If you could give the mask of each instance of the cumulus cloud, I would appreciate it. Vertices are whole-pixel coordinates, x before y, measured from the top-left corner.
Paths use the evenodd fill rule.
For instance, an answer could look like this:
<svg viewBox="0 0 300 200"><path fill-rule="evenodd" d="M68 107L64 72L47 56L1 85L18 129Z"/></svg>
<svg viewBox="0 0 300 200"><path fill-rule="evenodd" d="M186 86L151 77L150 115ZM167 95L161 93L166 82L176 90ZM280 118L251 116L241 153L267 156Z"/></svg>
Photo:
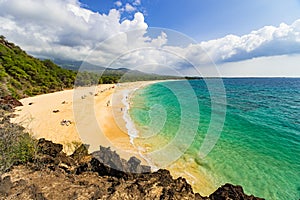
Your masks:
<svg viewBox="0 0 300 200"><path fill-rule="evenodd" d="M126 3L125 7L125 11L130 12L132 12L136 10L136 8L131 5L132 4Z"/></svg>
<svg viewBox="0 0 300 200"><path fill-rule="evenodd" d="M17 0L2 0L0 3L0 33L6 36L8 40L12 41L19 45L27 51L37 57L69 59L81 60L88 59L87 61L103 66L136 68L150 63L154 71L156 63L167 63L166 56L160 49L167 44L167 33L158 30L156 36L150 37L147 33L148 25L145 23L143 14L138 12L134 13L133 19L120 21L120 11L113 9L106 15L94 12L81 7L80 3L75 0L54 0L50 1L42 0L38 1L30 0L25 0L21 2Z"/></svg>
<svg viewBox="0 0 300 200"><path fill-rule="evenodd" d="M0 33L35 56L42 57L72 59L83 60L89 54L88 61L103 66L137 68L141 69L147 67L145 71L158 73L167 71L161 66L169 66L178 71L183 71L192 66L209 66L213 63L228 63L260 57L266 57L295 54L300 54L300 19L289 25L283 23L278 26L267 26L242 36L230 35L218 39L197 43L187 40L169 31L158 30L151 34L151 30L145 22L144 15L136 10L136 6L142 3L138 0L124 6L127 12L132 12L133 19L120 20L121 10L111 9L108 14L97 13L82 7L78 0L36 0L0 0ZM114 4L122 6L120 0ZM183 45L178 45L181 41L185 41Z"/></svg>
<svg viewBox="0 0 300 200"><path fill-rule="evenodd" d="M120 14L118 10L112 9L107 15L96 13L81 7L80 3L76 0L50 0L52 1L42 0L37 1L33 0L2 0L0 3L0 32L10 40L22 46L24 49L37 56L64 56L68 58L75 58L82 59L87 55L89 51L95 48L98 43L114 35L136 29L146 30L148 26L144 21L144 16L140 13L136 13L133 19L120 22Z"/></svg>
<svg viewBox="0 0 300 200"><path fill-rule="evenodd" d="M116 6L121 7L122 6L122 2L120 1L116 1L115 4Z"/></svg>
<svg viewBox="0 0 300 200"><path fill-rule="evenodd" d="M294 54L300 54L300 20L296 20L295 22L290 25L283 23L277 27L273 26L266 26L258 30L253 31L249 34L241 36L229 35L223 38L218 39L200 43L198 46L204 48L211 57L217 62L228 62L244 60L250 59L258 57L271 56Z"/></svg>
<svg viewBox="0 0 300 200"><path fill-rule="evenodd" d="M136 0L133 2L133 6L134 5L136 6L141 5L141 0Z"/></svg>

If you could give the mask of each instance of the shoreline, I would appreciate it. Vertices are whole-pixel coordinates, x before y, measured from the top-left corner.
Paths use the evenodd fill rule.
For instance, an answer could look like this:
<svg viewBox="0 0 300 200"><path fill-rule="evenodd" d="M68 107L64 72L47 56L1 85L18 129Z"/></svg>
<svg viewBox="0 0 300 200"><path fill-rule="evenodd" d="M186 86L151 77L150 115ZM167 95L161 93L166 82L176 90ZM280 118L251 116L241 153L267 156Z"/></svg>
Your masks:
<svg viewBox="0 0 300 200"><path fill-rule="evenodd" d="M16 108L15 114L20 115L10 121L14 123L21 123L23 127L37 139L44 138L63 145L63 151L67 154L71 154L79 143L88 144L90 153L99 150L99 146L110 147L112 151L116 151L121 157L128 160L130 157L134 156L141 160L141 164L150 166L152 171L158 169L153 160L147 156L146 149L133 141L140 135L134 124L129 114L130 104L133 96L136 91L152 84L168 81L167 79L162 81L154 81L132 82L117 84L104 84L93 87L83 87L21 99L23 106ZM192 174L180 173L183 169L176 164L168 167L167 168L175 178L182 176L186 177L189 182L198 193L199 187L196 187L195 181L196 174ZM60 125L63 118L72 122L70 126ZM209 185L207 181L201 176L201 187ZM55 114L53 110L60 110ZM111 104L107 105L108 101Z"/></svg>
<svg viewBox="0 0 300 200"><path fill-rule="evenodd" d="M170 80L160 80L158 81L142 82L140 86L127 88L126 90L122 90L123 97L122 98L122 102L125 107L123 114L123 119L125 123L126 129L128 133L129 139L130 137L130 142L138 152L140 157L145 161L147 165L151 167L152 170L157 170L159 169L154 163L145 153L146 149L143 148L145 147L137 146L134 140L139 137L139 132L135 126L134 122L131 118L129 112L132 98L137 90L143 89L143 88L153 84L169 81Z"/></svg>
<svg viewBox="0 0 300 200"><path fill-rule="evenodd" d="M194 191L206 196L210 194L218 188L216 186L212 176L204 172L203 169L200 169L196 162L185 156L183 156L163 168L169 170L171 174L174 178L185 177L188 183L192 186ZM146 160L148 165L153 169L157 170L160 169L159 164L160 163L156 163L156 158L152 158L147 154L148 150L146 149L151 147L140 142L138 136L136 139L135 145L137 145L140 152L141 157L142 157ZM128 99L130 101L135 91L141 89L147 85L136 88L138 89L132 91ZM175 81L179 81L177 80L167 80L162 82ZM138 131L135 127L135 132L136 130L139 136L139 129ZM130 119L134 126L133 120L130 118ZM189 169L189 171L186 170ZM158 138L161 139L163 138ZM158 142L160 141L155 141Z"/></svg>
<svg viewBox="0 0 300 200"><path fill-rule="evenodd" d="M44 138L63 145L63 151L68 154L72 153L76 145L80 143L89 144L89 152L99 150L99 146L110 147L118 153L123 158L128 159L132 156L135 156L141 160L143 164L149 164L139 150L130 141L131 137L126 127L126 122L123 116L126 111L130 121L131 121L128 111L130 106L128 101L128 108L123 110L119 108L124 108L122 100L124 100L117 97L126 89L128 92L128 97L134 93L134 91L148 85L156 83L161 81L142 81L138 82L132 82L117 84L103 84L93 87L83 87L67 90L21 99L23 106L16 108L14 112L17 116L10 121L21 124L35 139ZM107 105L108 101L110 105ZM64 119L66 123L63 123ZM131 100L128 98L127 101Z"/></svg>

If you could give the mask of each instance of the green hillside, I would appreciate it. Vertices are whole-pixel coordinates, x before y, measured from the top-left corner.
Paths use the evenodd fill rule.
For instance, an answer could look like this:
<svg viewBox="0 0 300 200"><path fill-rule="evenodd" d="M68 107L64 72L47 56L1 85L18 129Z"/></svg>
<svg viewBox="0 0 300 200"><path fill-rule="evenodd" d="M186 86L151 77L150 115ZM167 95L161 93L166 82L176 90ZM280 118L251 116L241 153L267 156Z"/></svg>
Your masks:
<svg viewBox="0 0 300 200"><path fill-rule="evenodd" d="M16 98L21 98L23 97L52 92L60 90L64 88L72 88L76 75L74 71L63 69L55 64L49 60L42 61L33 57L29 55L19 47L5 40L6 37L0 36L0 95L2 96L7 94L11 94Z"/></svg>
<svg viewBox="0 0 300 200"><path fill-rule="evenodd" d="M50 60L40 60L29 55L19 47L14 44L7 41L4 36L0 36L0 96L11 95L17 99L30 96L58 91L67 88L72 88L74 85L79 86L110 83L139 81L152 80L174 79L180 77L170 76L164 76L155 74L151 74L124 68L115 69L107 68L108 69L87 63L86 71L77 71L82 63L82 61L65 61L61 60L56 64Z"/></svg>

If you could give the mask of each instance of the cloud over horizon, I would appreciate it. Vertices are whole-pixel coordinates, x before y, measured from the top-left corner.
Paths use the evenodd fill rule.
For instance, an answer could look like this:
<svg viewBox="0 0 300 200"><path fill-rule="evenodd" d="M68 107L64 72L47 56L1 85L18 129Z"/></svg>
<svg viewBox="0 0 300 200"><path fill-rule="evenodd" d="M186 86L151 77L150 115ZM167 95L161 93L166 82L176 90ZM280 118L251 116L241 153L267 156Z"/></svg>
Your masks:
<svg viewBox="0 0 300 200"><path fill-rule="evenodd" d="M299 54L300 52L300 19L289 25L282 23L277 27L273 26L266 26L258 30L252 32L246 35L241 36L229 35L223 38L212 40L205 42L201 42L199 45L204 48L213 59L218 61L225 62L231 62L245 60L260 57L276 56L280 55Z"/></svg>
<svg viewBox="0 0 300 200"><path fill-rule="evenodd" d="M196 66L210 65L214 62L218 64L248 60L255 58L296 54L300 54L300 19L289 25L284 23L277 26L266 26L243 36L229 35L222 38L197 43L193 41L182 46L173 45L167 32L162 31L149 37L149 28L144 18L144 14L137 11L136 7L141 4L141 0L136 0L130 4L123 5L121 1L116 1L115 5L120 9L111 9L107 15L92 11L83 7L78 0L53 0L49 1L43 0L38 1L30 0L0 0L0 34L5 36L9 40L14 42L34 56L48 58L75 59L85 59L93 51L95 56L90 56L91 61L106 65L119 57L115 67L124 66L128 67L161 64L182 68L190 63ZM131 20L127 19L121 21L120 16L123 11L130 12L135 16ZM152 70L157 70L154 66Z"/></svg>

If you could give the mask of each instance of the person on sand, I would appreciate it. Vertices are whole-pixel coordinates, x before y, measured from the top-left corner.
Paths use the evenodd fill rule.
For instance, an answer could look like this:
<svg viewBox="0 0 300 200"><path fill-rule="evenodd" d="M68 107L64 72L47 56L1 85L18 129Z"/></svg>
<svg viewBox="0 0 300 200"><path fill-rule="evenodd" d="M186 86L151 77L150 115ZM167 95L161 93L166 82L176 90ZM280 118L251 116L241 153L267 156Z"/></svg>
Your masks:
<svg viewBox="0 0 300 200"><path fill-rule="evenodd" d="M64 119L61 121L61 125L64 126L64 125L68 126L72 124L73 123L69 120Z"/></svg>
<svg viewBox="0 0 300 200"><path fill-rule="evenodd" d="M107 104L107 108L110 104L110 100L108 100Z"/></svg>

